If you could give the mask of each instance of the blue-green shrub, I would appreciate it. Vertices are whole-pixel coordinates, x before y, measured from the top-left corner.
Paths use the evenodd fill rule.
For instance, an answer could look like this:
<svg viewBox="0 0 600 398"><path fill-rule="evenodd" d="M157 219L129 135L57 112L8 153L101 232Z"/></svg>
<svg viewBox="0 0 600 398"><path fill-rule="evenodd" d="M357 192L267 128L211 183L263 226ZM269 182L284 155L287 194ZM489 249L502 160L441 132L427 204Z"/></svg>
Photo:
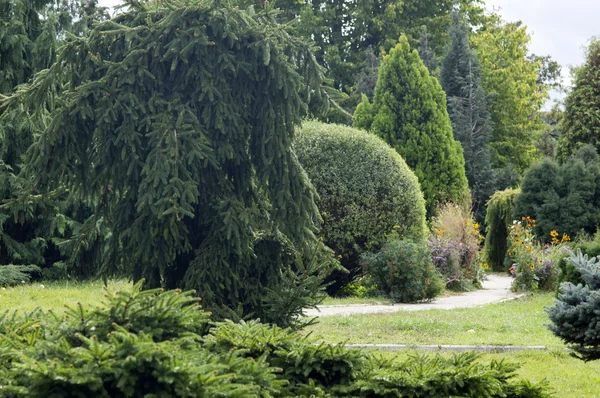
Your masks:
<svg viewBox="0 0 600 398"><path fill-rule="evenodd" d="M386 240L386 235L393 231L403 238L422 239L425 235L425 204L417 178L398 153L381 139L370 133L339 125L331 125L315 122L306 122L298 133L295 142L295 150L302 165L306 171L319 196L317 203L323 219L322 234L325 244L334 250L344 267L350 271L349 276L337 275L335 287L340 289L362 271L358 262L362 252L379 250Z"/></svg>

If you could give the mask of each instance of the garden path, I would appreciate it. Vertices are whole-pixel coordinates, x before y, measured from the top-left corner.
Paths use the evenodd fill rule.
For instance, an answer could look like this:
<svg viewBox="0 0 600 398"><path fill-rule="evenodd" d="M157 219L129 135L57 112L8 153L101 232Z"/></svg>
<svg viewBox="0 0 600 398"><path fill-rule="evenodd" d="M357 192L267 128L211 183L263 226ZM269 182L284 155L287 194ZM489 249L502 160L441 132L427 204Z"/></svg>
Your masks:
<svg viewBox="0 0 600 398"><path fill-rule="evenodd" d="M312 317L319 316L317 317L340 315L387 313L401 311L416 311L434 309L443 309L468 308L514 299L521 296L510 291L510 287L513 279L508 276L492 275L488 275L487 280L483 282L483 288L475 291L444 297L438 298L430 302L411 304L373 305L363 304L341 305L326 305L320 306L316 309L310 309L305 311L306 316Z"/></svg>

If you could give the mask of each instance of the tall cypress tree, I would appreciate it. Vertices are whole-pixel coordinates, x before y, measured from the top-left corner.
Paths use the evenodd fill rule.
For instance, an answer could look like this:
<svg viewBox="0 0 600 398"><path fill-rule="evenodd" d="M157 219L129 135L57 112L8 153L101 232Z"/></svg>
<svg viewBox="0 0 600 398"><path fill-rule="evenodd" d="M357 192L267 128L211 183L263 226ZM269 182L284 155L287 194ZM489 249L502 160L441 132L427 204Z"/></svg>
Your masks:
<svg viewBox="0 0 600 398"><path fill-rule="evenodd" d="M135 280L145 278L148 288L162 285L197 289L207 307L240 310L246 315L265 316L264 296L278 288L283 275L301 266L296 260L301 253L311 253L317 245L315 234L318 214L313 198L313 190L292 149L292 139L310 95L320 94L322 71L307 44L289 33L277 20L277 13L270 6L258 12L251 7L244 10L222 1L174 0L157 3L129 1L130 10L94 27L87 36L69 41L51 69L38 75L31 85L4 101L5 108L21 104L31 113L41 105L50 109L51 123L44 128L28 153L27 176L37 176L34 189L50 191L64 186L72 200L83 202L94 211L88 225L109 227L111 233L103 254L103 270L106 276L123 270ZM84 243L88 236L81 234L71 240Z"/></svg>
<svg viewBox="0 0 600 398"><path fill-rule="evenodd" d="M463 148L466 175L471 189L474 205L474 212L479 221L483 221L485 217L485 205L488 200L495 190L495 176L491 166L491 156L488 144L491 138L492 126L487 106L485 93L481 85L481 76L480 67L476 54L470 49L468 29L461 21L459 14L453 13L454 24L449 32L451 38L451 42L441 67L441 83L446 93L448 102L448 110L452 123L454 138L460 142Z"/></svg>
<svg viewBox="0 0 600 398"><path fill-rule="evenodd" d="M460 143L454 140L450 121L446 107L446 95L436 79L430 76L429 72L421 60L417 51L411 50L407 38L402 36L399 42L385 57L380 69L373 104L363 95L363 101L356 109L354 126L369 130L380 136L399 152L418 177L425 197L428 215L432 215L439 204L451 200L459 200L467 190L467 180L465 176L464 160Z"/></svg>

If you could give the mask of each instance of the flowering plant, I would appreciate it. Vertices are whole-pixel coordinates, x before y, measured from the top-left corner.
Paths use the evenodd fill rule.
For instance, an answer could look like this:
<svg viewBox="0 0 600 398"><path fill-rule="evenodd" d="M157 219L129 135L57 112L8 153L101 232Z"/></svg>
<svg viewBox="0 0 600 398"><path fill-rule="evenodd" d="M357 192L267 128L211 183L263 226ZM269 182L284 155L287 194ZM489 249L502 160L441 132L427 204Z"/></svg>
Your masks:
<svg viewBox="0 0 600 398"><path fill-rule="evenodd" d="M560 239L557 231L553 230L551 234L551 242L543 246L536 241L533 232L537 222L530 217L524 217L519 221L514 221L509 236L509 245L508 254L513 262L510 272L515 279L513 283L513 290L520 291L554 290L557 283L558 273L557 264L561 257L567 255L570 249L566 244L571 238L566 234Z"/></svg>
<svg viewBox="0 0 600 398"><path fill-rule="evenodd" d="M441 207L438 215L433 221L434 231L428 241L432 254L433 263L444 278L447 289L461 291L472 290L474 285L478 285L483 276L479 259L479 250L482 237L479 230L479 225L474 220L467 206L449 203Z"/></svg>

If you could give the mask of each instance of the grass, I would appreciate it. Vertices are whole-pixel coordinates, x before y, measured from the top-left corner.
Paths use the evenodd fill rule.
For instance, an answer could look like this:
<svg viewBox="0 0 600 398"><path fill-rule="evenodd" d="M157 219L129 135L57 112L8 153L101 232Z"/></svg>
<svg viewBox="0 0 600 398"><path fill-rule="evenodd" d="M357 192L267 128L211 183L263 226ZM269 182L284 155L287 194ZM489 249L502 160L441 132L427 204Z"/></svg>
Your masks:
<svg viewBox="0 0 600 398"><path fill-rule="evenodd" d="M523 299L475 308L448 310L434 310L380 314L323 317L314 325L307 329L315 338L331 342L406 344L481 344L504 345L543 345L553 347L563 346L561 340L553 336L545 325L549 322L543 307L552 304L554 299L553 294L541 294Z"/></svg>
<svg viewBox="0 0 600 398"><path fill-rule="evenodd" d="M104 286L102 281L87 282L75 282L63 281L61 282L47 282L25 284L13 287L8 287L0 289L0 307L2 311L7 310L12 311L17 310L23 312L32 310L38 307L45 310L52 309L56 311L64 310L66 306L73 306L78 302L84 305L95 306L101 303L105 293ZM124 281L109 281L107 288L112 291L127 289L131 287L131 283Z"/></svg>

